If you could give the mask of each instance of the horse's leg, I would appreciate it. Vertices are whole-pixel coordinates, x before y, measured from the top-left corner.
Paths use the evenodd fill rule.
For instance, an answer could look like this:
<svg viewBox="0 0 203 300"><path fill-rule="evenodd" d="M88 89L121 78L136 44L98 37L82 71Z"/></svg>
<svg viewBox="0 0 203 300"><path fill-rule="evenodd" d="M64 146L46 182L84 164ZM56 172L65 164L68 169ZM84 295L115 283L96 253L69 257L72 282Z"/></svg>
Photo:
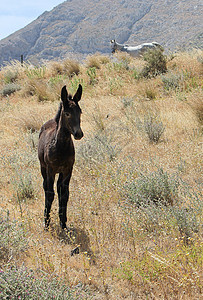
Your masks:
<svg viewBox="0 0 203 300"><path fill-rule="evenodd" d="M66 174L60 173L59 176L57 183L57 188L59 203L59 213L60 225L62 229L66 228L67 216L67 205L69 197L69 184L72 172L72 168L69 173Z"/></svg>
<svg viewBox="0 0 203 300"><path fill-rule="evenodd" d="M50 212L53 200L54 200L54 190L53 185L54 187L54 182L55 176L50 173L45 167L41 167L41 171L43 178L43 186L45 194L45 207L44 214L45 228L47 228L49 227L50 219Z"/></svg>

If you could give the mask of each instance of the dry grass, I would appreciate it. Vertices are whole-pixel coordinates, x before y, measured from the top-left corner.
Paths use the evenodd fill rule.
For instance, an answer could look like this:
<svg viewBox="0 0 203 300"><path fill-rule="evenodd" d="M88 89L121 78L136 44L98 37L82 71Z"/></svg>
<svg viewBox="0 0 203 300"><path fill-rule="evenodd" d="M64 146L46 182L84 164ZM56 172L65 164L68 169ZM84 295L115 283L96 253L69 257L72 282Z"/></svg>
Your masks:
<svg viewBox="0 0 203 300"><path fill-rule="evenodd" d="M2 97L0 110L1 188L0 205L4 214L8 209L11 225L15 222L15 227L10 226L11 236L15 236L16 244L9 242L8 235L2 235L4 250L9 254L1 256L1 267L5 270L7 264L19 267L23 264L37 276L40 269L47 276L57 277L77 292L80 285L83 292L81 299L175 299L200 299L202 291L201 283L202 269L202 230L200 225L202 220L202 201L200 192L202 169L202 91L201 87L202 77L198 53L194 54L181 53L168 63L168 72L182 73L187 71L189 75L184 77L184 83L179 90L171 89L165 90L161 75L151 79L141 79L136 77L143 66L143 61L117 55L116 60L107 60L102 63L101 55L93 56L92 61L100 63L96 71L94 85L90 84L90 79L87 70L91 67L87 64L79 66L80 73L71 77L60 73L67 62L55 63L42 69L21 68L16 80L22 89L7 97ZM70 186L70 199L68 205L68 224L72 232L71 238L60 232L58 217L58 202L56 198L53 204L51 226L48 232L43 231L43 221L44 197L36 149L39 129L43 122L53 117L58 107L61 86L65 83L72 94L76 89L79 83L83 84L84 92L81 102L82 112L82 127L85 135L81 141L75 141L76 153L76 161ZM153 193L153 188L159 182L161 186L156 186L159 191L166 188L168 200L173 199L173 206L158 206L154 205L139 207L132 200L139 193ZM157 143L151 143L144 128L144 120L149 114L158 116L165 129ZM0 71L0 89L5 85L5 70ZM78 255L70 256L71 251L78 246L80 250ZM19 243L18 231L23 238L26 244ZM31 93L25 92L31 85L35 90ZM172 188L177 183L178 189ZM155 183L152 178L158 178Z"/></svg>

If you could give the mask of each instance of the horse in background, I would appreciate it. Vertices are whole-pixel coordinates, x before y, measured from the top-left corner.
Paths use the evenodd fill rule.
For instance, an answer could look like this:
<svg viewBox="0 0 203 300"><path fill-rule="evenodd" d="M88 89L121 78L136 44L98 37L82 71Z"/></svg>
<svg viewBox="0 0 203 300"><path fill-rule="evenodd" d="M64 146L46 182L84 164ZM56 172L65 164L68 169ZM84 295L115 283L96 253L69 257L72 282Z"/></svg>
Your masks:
<svg viewBox="0 0 203 300"><path fill-rule="evenodd" d="M141 56L150 49L154 49L158 48L162 50L162 51L164 50L162 46L156 42L148 43L144 43L137 46L131 46L124 44L120 44L115 41L116 40L111 40L111 45L112 53L115 53L116 50L123 51L121 52L126 52L132 56L133 57L139 57Z"/></svg>

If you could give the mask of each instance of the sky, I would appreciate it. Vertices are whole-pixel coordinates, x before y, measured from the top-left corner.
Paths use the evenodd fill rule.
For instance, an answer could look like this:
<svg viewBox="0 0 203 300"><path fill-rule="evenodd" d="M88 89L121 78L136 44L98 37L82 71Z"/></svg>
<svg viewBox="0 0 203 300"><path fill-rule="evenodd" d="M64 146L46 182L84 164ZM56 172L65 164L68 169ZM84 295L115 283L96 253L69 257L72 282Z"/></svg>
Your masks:
<svg viewBox="0 0 203 300"><path fill-rule="evenodd" d="M34 20L45 11L49 11L56 6L65 0L0 0L0 39L2 39L13 33L18 30L24 27Z"/></svg>

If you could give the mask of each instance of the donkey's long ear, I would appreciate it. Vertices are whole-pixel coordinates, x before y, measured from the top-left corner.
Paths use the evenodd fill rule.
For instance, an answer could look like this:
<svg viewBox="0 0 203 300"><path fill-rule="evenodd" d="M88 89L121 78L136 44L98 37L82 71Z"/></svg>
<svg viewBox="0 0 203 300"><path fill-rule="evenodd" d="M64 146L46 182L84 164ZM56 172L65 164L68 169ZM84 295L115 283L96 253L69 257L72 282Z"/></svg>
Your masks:
<svg viewBox="0 0 203 300"><path fill-rule="evenodd" d="M62 88L61 93L61 99L64 103L68 98L68 93L66 87L66 85Z"/></svg>
<svg viewBox="0 0 203 300"><path fill-rule="evenodd" d="M73 98L73 101L77 103L78 102L80 101L82 94L82 86L80 83L78 89Z"/></svg>

